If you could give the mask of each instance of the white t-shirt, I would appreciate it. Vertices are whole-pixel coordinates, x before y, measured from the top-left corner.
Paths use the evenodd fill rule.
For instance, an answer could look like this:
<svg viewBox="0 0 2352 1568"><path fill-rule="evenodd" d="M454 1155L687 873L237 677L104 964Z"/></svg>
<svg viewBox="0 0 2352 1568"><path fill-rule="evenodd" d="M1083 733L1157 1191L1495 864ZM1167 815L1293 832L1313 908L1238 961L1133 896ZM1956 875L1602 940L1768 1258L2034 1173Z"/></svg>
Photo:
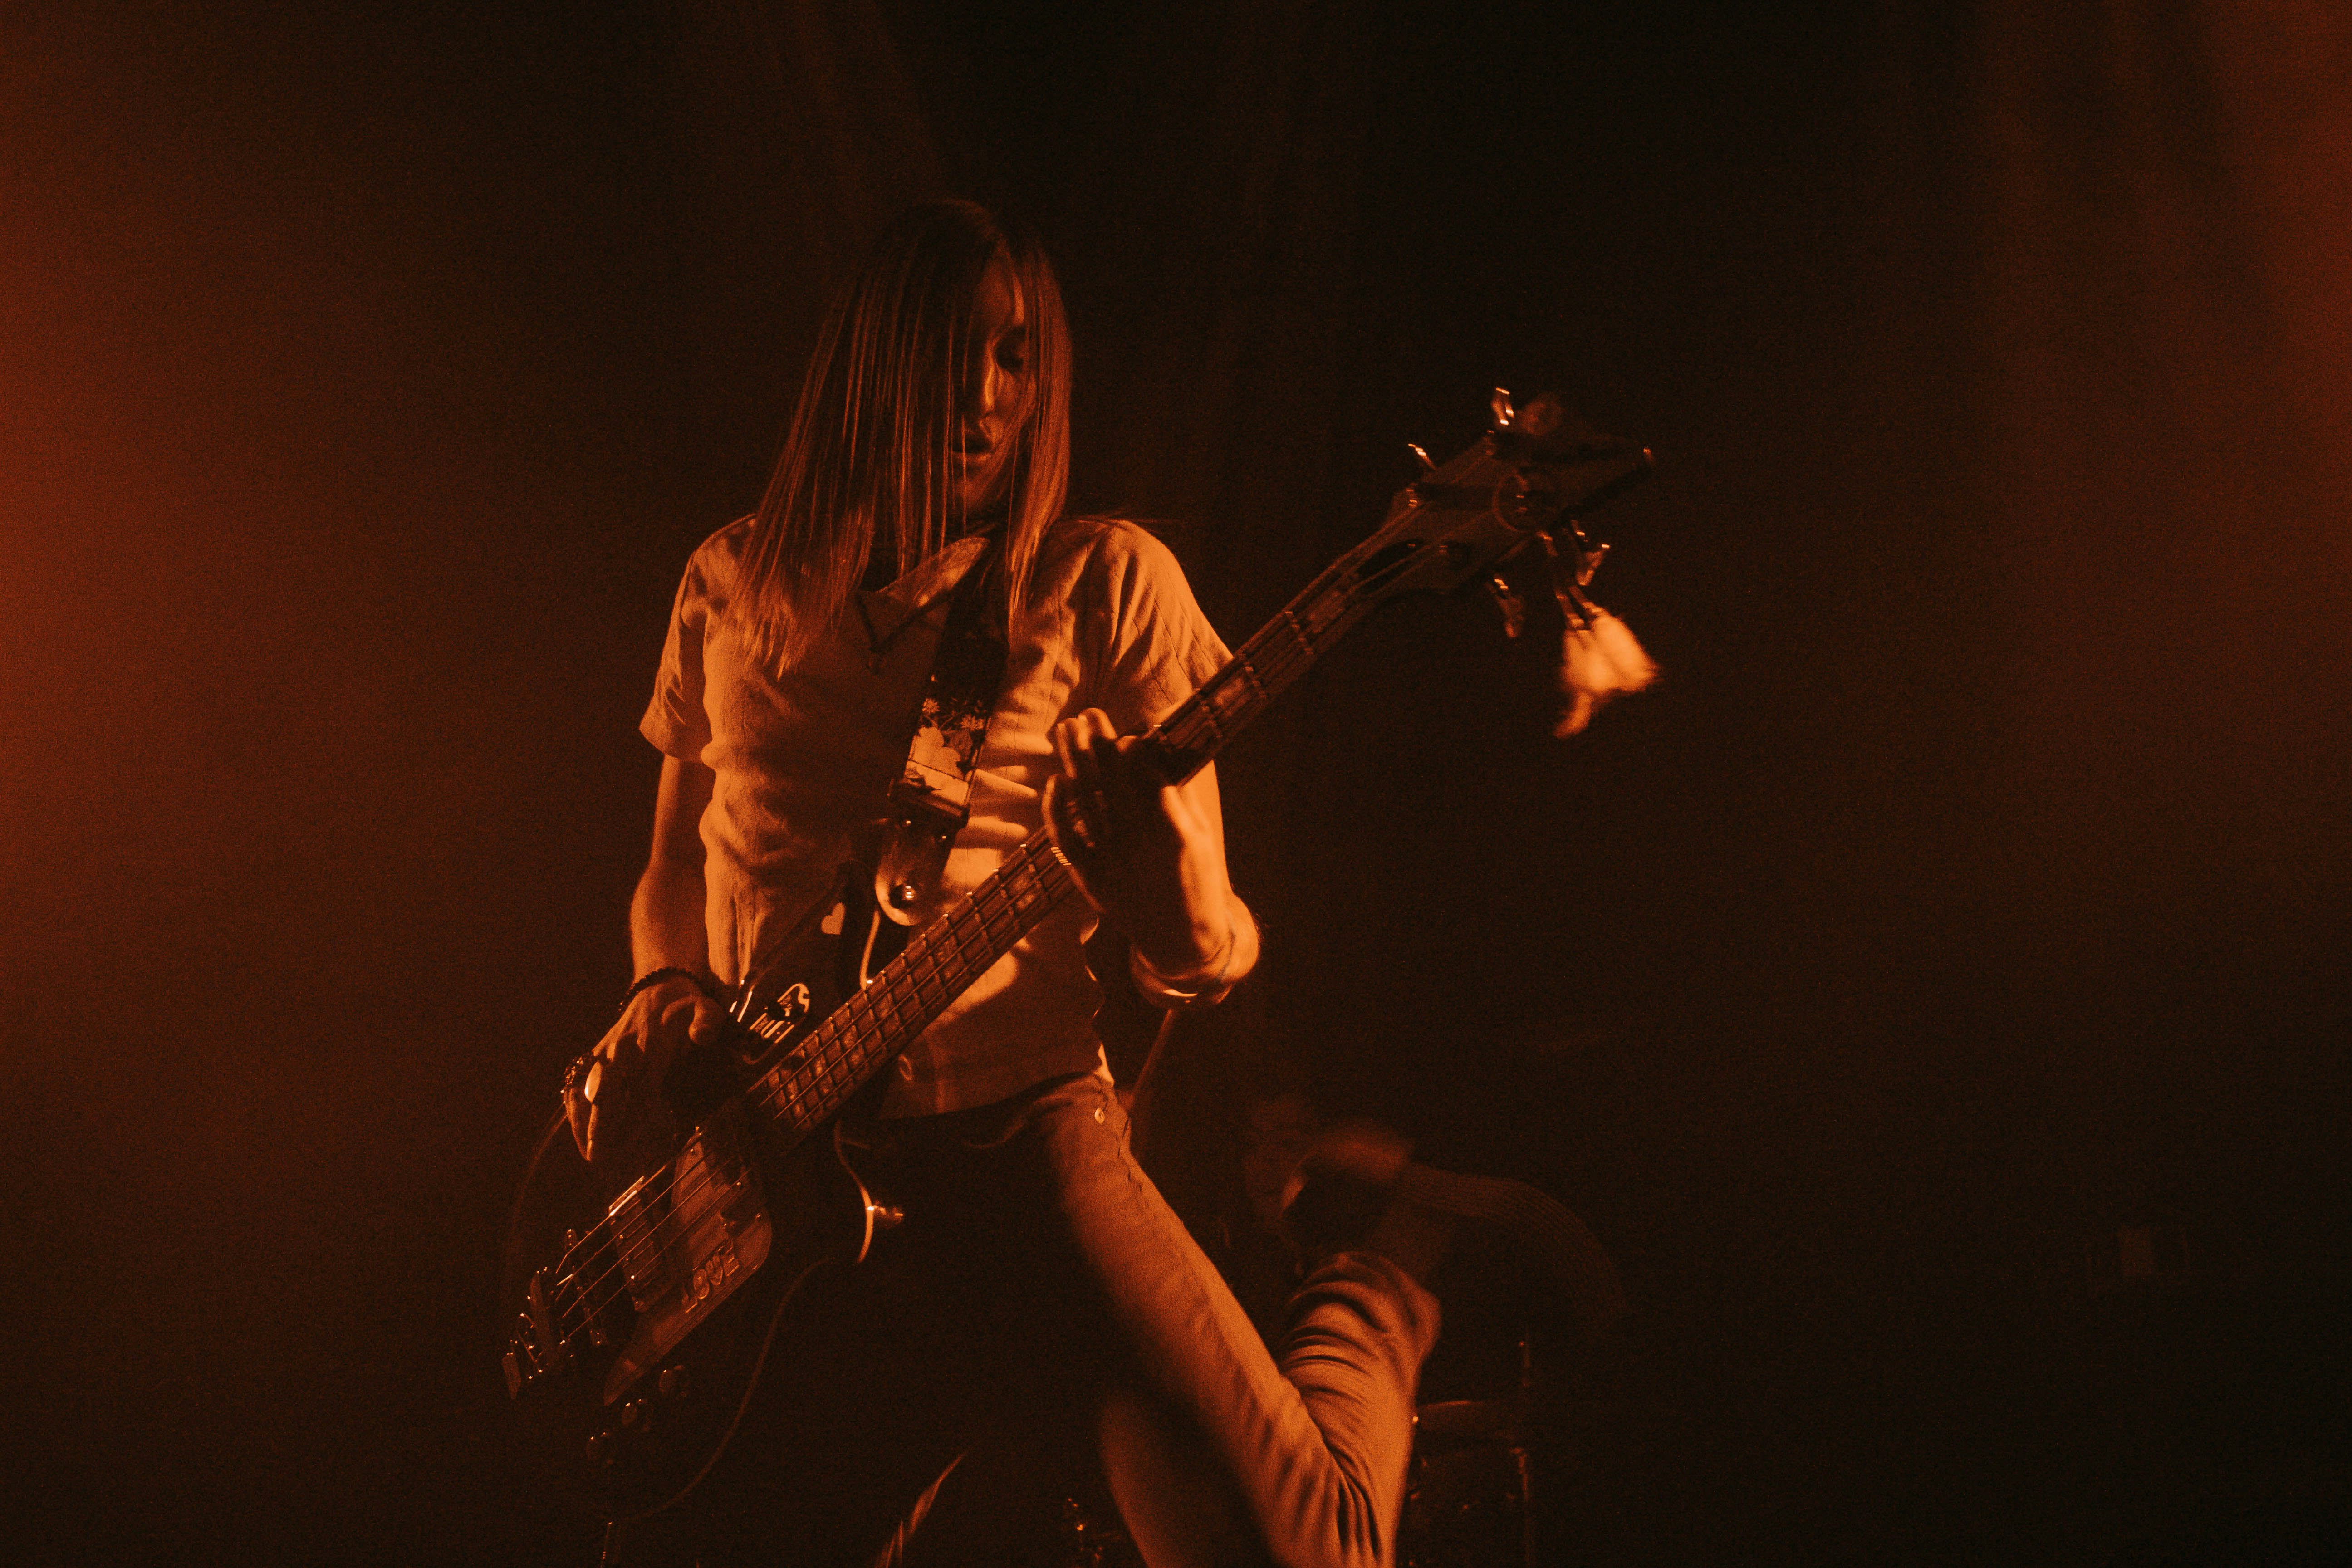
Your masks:
<svg viewBox="0 0 2352 1568"><path fill-rule="evenodd" d="M781 679L756 666L725 622L751 523L748 517L717 531L691 557L680 584L652 700L639 728L660 751L709 767L717 782L699 829L706 851L707 935L714 973L731 985L773 963L779 941L830 887L854 830L877 816L901 762L953 587L981 551L978 538L950 546L853 608ZM1040 790L1055 765L1048 731L1060 720L1099 706L1121 732L1140 731L1168 714L1229 658L1167 547L1131 521L1084 518L1057 523L1040 548L1031 606L1010 637L1003 693L972 775L972 810L947 863L942 889L963 894L1040 826ZM1092 909L1075 896L981 977L898 1062L884 1113L929 1114L994 1102L1051 1075L1096 1069L1102 1058L1092 1024L1101 997L1080 947L1096 924Z"/></svg>

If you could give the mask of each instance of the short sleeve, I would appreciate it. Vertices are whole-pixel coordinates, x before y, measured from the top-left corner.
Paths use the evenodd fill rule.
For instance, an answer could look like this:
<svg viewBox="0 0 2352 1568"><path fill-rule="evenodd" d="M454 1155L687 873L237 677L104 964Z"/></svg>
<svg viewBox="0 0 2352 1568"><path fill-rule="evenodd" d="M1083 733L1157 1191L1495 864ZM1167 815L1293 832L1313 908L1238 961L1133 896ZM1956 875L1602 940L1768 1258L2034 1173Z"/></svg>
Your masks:
<svg viewBox="0 0 2352 1568"><path fill-rule="evenodd" d="M1228 662L1229 651L1199 607L1179 563L1165 543L1133 523L1119 522L1109 528L1099 545L1103 599L1091 619L1102 636L1085 699L1087 706L1101 707L1120 732L1138 732L1162 720Z"/></svg>
<svg viewBox="0 0 2352 1568"><path fill-rule="evenodd" d="M652 697L638 727L646 739L665 754L697 762L712 739L705 701L704 644L713 616L705 546L688 563L676 596Z"/></svg>

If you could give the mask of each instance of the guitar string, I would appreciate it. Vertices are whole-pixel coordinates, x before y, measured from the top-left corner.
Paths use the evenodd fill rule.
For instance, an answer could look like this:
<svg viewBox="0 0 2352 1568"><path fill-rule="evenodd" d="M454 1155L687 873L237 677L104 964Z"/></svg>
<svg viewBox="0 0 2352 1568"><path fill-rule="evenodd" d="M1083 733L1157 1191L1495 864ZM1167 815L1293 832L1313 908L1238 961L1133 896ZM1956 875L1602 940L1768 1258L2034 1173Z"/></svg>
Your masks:
<svg viewBox="0 0 2352 1568"><path fill-rule="evenodd" d="M956 913L915 933L900 960L840 1006L811 1034L806 1059L782 1083L764 1074L751 1091L804 1131L830 1113L865 1081L854 1065L858 1050L853 1007L868 1016L890 1008L885 1038L905 1032L906 1014L928 1014L923 1027L1058 907L1076 883L1059 859L1038 862L1052 840L1042 829L1016 847ZM1331 580L1350 564L1353 552L1331 566L1245 644L1234 658L1171 716L1166 735L1200 724L1223 739L1214 695L1236 679L1258 688L1260 708L1320 655L1324 634L1341 630L1350 605L1345 604L1311 634L1297 614L1302 606L1311 611L1331 594ZM573 1309L559 1312L558 1349L593 1329L595 1316L628 1289L625 1279L598 1302L590 1295L651 1249L667 1247L661 1227L690 1231L720 1205L688 1209L692 1201L725 1179L707 1158L699 1163L703 1174L689 1190L678 1191L675 1160L665 1166L670 1184L646 1193L645 1205L669 1198L668 1213L648 1223L644 1239L632 1247L624 1243L610 1212L590 1230L608 1237L616 1260L594 1279L577 1287L572 1299L586 1321L577 1331L561 1329ZM974 965L962 926L976 919L984 963ZM1417 557L1410 556L1371 575L1358 591L1402 573ZM995 921L1009 917L1017 928L1003 947L995 946ZM970 971L957 986L936 971L959 964ZM955 949L946 963L923 968L944 942ZM922 996L927 980L943 992L935 1006ZM824 1080L851 1079L857 1081L837 1096ZM983 906L990 896L1009 899L1009 907L992 910ZM814 1107L807 1126L791 1112ZM1017 879L1034 871L1034 887L1018 888ZM1023 922L1024 894L1037 918ZM894 992L903 984L908 993L906 1013ZM577 1246L567 1248L558 1266L569 1265ZM838 1050L825 1048L826 1034L837 1036ZM583 1264L599 1256L601 1245L582 1257ZM1273 645L1253 658L1261 643Z"/></svg>

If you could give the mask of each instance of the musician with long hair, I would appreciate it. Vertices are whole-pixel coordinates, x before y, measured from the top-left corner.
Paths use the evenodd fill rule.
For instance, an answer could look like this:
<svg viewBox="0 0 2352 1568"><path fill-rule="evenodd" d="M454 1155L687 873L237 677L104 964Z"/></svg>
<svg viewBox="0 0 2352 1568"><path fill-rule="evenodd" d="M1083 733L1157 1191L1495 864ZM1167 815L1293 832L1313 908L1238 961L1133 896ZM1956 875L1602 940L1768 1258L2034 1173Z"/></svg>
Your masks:
<svg viewBox="0 0 2352 1568"><path fill-rule="evenodd" d="M1172 1008L1214 1003L1256 963L1258 929L1228 881L1214 771L1168 786L1137 741L1228 658L1166 548L1131 522L1065 517L1071 355L1055 274L1034 237L966 203L923 205L891 226L825 319L782 453L758 511L712 534L686 568L643 731L663 753L651 856L630 909L637 987L568 1100L583 1154L608 1160L653 1118L654 1088L679 1053L729 1027L718 998L761 976L891 789L959 584L971 573L1003 653L1003 679L971 775L971 811L938 878L942 899L969 890L1044 823L1084 892L1027 933L897 1060L856 1137L907 1221L873 1261L832 1281L828 1336L782 1357L781 1515L760 1543L771 1561L866 1563L921 1510L929 1486L1007 1405L1050 1397L1097 1417L1105 1466L1126 1521L1150 1563L1380 1563L1392 1559L1418 1369L1436 1334L1436 1303L1416 1280L1444 1240L1400 1208L1311 1268L1273 1355L1137 1163L1092 1022L1100 996L1081 946L1099 917L1125 935L1145 995Z"/></svg>

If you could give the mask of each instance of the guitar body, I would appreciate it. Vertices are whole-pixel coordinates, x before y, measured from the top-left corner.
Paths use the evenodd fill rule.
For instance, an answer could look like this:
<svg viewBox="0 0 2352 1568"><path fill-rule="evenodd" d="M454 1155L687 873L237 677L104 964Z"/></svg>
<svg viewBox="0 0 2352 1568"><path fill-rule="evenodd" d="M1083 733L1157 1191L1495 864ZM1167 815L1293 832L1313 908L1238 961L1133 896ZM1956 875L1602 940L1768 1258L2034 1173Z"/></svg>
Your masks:
<svg viewBox="0 0 2352 1568"><path fill-rule="evenodd" d="M583 1163L560 1112L540 1141L510 1219L499 1301L509 1329L502 1363L526 1442L596 1517L626 1521L659 1512L686 1495L724 1448L756 1390L800 1283L814 1270L862 1262L878 1229L898 1219L855 1171L838 1118L819 1134L789 1141L747 1116L739 1094L894 952L903 931L875 910L862 870L845 866L836 889L788 939L777 973L807 976L786 983L755 1022L676 1063L664 1088L665 1104L639 1144Z"/></svg>

